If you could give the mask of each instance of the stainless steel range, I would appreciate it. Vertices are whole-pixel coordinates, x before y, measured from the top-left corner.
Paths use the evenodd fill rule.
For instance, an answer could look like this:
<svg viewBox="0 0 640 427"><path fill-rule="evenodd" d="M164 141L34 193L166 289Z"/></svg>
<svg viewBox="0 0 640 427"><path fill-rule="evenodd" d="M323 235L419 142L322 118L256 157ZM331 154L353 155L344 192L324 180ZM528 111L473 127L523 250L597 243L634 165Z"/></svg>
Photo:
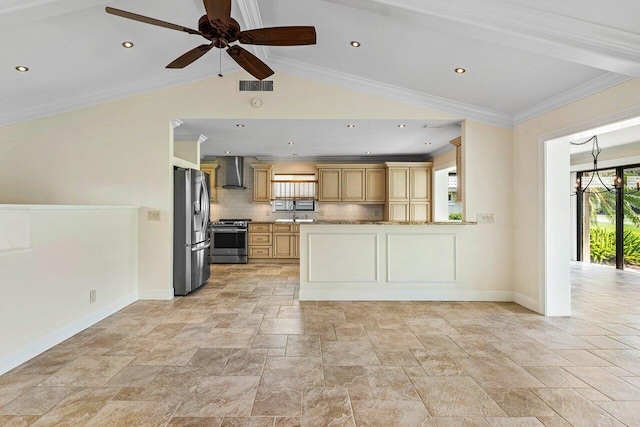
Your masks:
<svg viewBox="0 0 640 427"><path fill-rule="evenodd" d="M248 223L251 219L221 219L216 222L211 223L210 227L211 233L211 241L209 263L214 264L248 263Z"/></svg>

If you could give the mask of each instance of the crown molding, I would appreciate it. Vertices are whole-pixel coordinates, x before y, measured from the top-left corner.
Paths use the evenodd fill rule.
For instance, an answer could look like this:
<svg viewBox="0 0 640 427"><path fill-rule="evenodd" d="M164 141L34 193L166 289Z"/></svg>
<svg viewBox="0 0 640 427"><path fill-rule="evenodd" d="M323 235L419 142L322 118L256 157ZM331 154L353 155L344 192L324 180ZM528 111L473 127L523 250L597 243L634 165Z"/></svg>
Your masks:
<svg viewBox="0 0 640 427"><path fill-rule="evenodd" d="M349 74L314 66L304 63L272 55L268 60L278 71L304 78L390 100L433 110L450 115L455 119L466 118L509 129L513 129L513 118L511 114L492 110L439 97L367 79Z"/></svg>
<svg viewBox="0 0 640 427"><path fill-rule="evenodd" d="M250 29L262 28L264 27L259 8L258 0L237 0L238 5L243 19L246 25L245 30ZM263 61L267 59L270 55L270 50L268 46L252 45L255 54Z"/></svg>
<svg viewBox="0 0 640 427"><path fill-rule="evenodd" d="M452 23L461 24L455 26L456 33L491 42L512 47L625 75L640 77L640 34L526 6L505 0L450 0L445 2L440 0L323 0L334 4L344 5L438 29L452 31Z"/></svg>
<svg viewBox="0 0 640 427"><path fill-rule="evenodd" d="M526 121L576 101L625 82L633 78L621 75L613 73L605 73L605 74L583 83L569 90L554 96L540 103L515 114L514 117L514 124L518 124Z"/></svg>
<svg viewBox="0 0 640 427"><path fill-rule="evenodd" d="M174 74L173 70L152 76L134 79L118 84L76 94L71 94L63 100L39 105L29 108L18 110L10 110L0 111L0 127L36 119L44 117L117 100L171 87L206 79L215 76L209 65L203 65L194 64L187 69L183 69ZM222 73L227 74L242 70L234 64L233 66L224 68Z"/></svg>
<svg viewBox="0 0 640 427"><path fill-rule="evenodd" d="M407 154L405 155L395 155L375 156L369 155L357 156L353 155L349 156L301 156L297 157L285 156L256 156L256 159L262 162L272 163L273 162L311 162L334 163L347 163L351 162L356 163L381 163L389 161L406 162L419 162L426 161L430 156L430 154ZM207 157L207 161L213 156Z"/></svg>

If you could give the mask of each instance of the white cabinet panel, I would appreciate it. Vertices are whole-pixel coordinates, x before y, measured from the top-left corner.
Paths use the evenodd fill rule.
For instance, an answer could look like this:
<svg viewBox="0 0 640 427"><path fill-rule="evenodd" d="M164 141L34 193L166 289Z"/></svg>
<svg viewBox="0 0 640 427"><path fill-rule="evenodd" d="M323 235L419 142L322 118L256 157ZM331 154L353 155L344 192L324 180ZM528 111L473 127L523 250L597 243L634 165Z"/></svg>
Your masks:
<svg viewBox="0 0 640 427"><path fill-rule="evenodd" d="M452 234L387 234L387 241L387 281L404 283L411 282L419 283L432 282L452 282L456 280L456 236Z"/></svg>
<svg viewBox="0 0 640 427"><path fill-rule="evenodd" d="M317 234L309 233L308 238L309 282L341 283L348 282L377 282L379 277L378 270L379 263L378 240L378 234Z"/></svg>

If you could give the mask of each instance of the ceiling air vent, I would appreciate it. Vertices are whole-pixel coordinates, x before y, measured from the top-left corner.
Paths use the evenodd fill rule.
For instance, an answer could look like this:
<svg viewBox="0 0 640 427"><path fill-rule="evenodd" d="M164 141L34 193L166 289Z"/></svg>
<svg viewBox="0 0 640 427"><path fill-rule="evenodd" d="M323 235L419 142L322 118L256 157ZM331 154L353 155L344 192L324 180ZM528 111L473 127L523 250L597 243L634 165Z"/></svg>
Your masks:
<svg viewBox="0 0 640 427"><path fill-rule="evenodd" d="M248 91L253 92L273 92L273 81L269 80L261 80L263 81L255 80L239 80L239 88L238 86L240 92Z"/></svg>

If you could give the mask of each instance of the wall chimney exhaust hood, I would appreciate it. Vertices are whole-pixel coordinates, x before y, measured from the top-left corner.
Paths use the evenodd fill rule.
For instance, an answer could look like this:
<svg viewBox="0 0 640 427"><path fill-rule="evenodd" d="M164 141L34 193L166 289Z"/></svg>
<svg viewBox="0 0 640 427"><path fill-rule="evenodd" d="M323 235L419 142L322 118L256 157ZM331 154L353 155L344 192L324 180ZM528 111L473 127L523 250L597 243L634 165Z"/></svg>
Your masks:
<svg viewBox="0 0 640 427"><path fill-rule="evenodd" d="M244 167L244 159L241 157L235 156L233 157L223 157L223 162L225 169L225 173L226 179L223 188L228 189L245 189L243 181Z"/></svg>

